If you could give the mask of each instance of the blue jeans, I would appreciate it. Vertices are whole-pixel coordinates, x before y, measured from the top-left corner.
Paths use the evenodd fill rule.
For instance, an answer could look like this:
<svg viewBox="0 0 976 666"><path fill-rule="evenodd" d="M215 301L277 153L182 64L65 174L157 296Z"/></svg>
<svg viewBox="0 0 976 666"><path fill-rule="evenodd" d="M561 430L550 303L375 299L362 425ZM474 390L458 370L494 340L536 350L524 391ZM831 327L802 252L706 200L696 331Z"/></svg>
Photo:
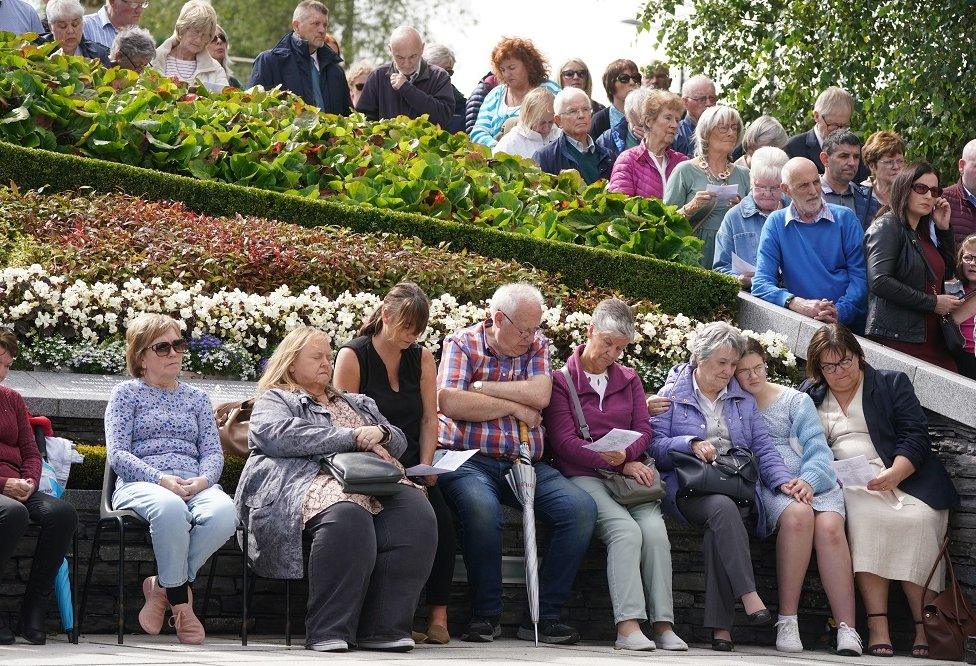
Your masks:
<svg viewBox="0 0 976 666"><path fill-rule="evenodd" d="M178 587L194 580L198 571L214 552L220 548L235 532L237 520L235 507L231 498L223 492L219 485L210 487L186 501L160 485L142 481L119 484L113 495L113 507L132 510L149 522L157 568L159 586L166 588Z"/></svg>
<svg viewBox="0 0 976 666"><path fill-rule="evenodd" d="M463 555L472 592L472 616L483 618L496 618L502 614L502 578L501 567L502 545L502 504L521 508L505 478L512 465L511 461L494 459L478 453L456 471L441 476L438 484L460 519ZM562 606L567 601L578 569L589 545L596 518L596 505L591 497L547 464L540 461L534 465L537 477L535 500L535 515L552 530L548 549L543 560L540 573L540 619L559 620Z"/></svg>

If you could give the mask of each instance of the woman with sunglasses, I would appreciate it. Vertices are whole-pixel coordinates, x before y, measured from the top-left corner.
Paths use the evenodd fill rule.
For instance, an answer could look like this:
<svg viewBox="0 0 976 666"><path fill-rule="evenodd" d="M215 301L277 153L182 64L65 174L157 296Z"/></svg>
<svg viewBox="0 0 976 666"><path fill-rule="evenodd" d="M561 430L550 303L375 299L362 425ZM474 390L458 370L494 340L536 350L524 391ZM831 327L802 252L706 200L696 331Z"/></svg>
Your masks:
<svg viewBox="0 0 976 666"><path fill-rule="evenodd" d="M607 97L611 105L592 115L590 135L595 139L612 127L617 127L625 118L625 100L629 92L640 87L642 79L637 66L633 61L625 59L619 59L610 63L603 74L602 81Z"/></svg>
<svg viewBox="0 0 976 666"><path fill-rule="evenodd" d="M226 31L218 24L215 35L209 44L207 48L210 55L216 62L222 66L227 76L230 86L241 89L241 82L233 74L229 57L229 42Z"/></svg>
<svg viewBox="0 0 976 666"><path fill-rule="evenodd" d="M914 163L904 168L891 183L890 204L865 232L864 247L869 290L866 334L875 341L954 372L958 368L946 345L940 322L940 316L950 315L962 304L961 299L945 293L945 283L954 273L955 243L950 224L950 205L943 197L938 176L930 164Z"/></svg>
<svg viewBox="0 0 976 666"><path fill-rule="evenodd" d="M813 398L835 460L845 460L864 456L875 477L864 486L848 484L843 487L854 576L867 614L869 637L867 652L872 656L891 657L893 653L887 619L889 581L900 581L916 624L912 657L928 657L928 646L922 623L922 609L927 596L944 588L944 565L940 562L927 590L925 586L946 534L949 510L960 502L947 471L933 452L925 415L907 375L898 371L877 370L868 365L856 337L843 325L831 324L821 327L812 337L806 356L807 381L799 388Z"/></svg>
<svg viewBox="0 0 976 666"><path fill-rule="evenodd" d="M363 60L355 63L351 66L347 73L347 79L353 107L357 104L359 99L363 92L365 85L367 79L372 72L374 68L368 61Z"/></svg>
<svg viewBox="0 0 976 666"><path fill-rule="evenodd" d="M607 107L592 99L592 79L591 74L586 64L580 58L572 58L565 62L559 69L560 75L560 88L575 87L581 89L591 98L591 105L592 113L595 114Z"/></svg>
<svg viewBox="0 0 976 666"><path fill-rule="evenodd" d="M133 510L149 523L158 574L145 579L142 586L145 602L138 618L145 633L160 634L167 610L172 610L171 622L181 643L202 644L206 632L193 611L191 585L201 567L235 532L236 516L234 504L218 485L224 462L213 410L207 394L178 380L187 346L176 320L162 314L142 314L129 323L126 333L126 365L133 378L118 385L113 391L104 414L108 459L118 478L112 501L113 508Z"/></svg>

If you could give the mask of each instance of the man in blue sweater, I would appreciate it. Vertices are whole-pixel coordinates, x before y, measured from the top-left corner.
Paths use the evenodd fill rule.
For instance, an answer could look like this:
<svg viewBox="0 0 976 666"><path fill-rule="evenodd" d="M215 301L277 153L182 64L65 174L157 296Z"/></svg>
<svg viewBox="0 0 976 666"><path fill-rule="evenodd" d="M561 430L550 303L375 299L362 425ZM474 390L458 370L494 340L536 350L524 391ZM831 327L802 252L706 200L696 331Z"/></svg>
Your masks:
<svg viewBox="0 0 976 666"><path fill-rule="evenodd" d="M770 214L761 232L757 256L757 269L753 281L752 294L765 300L826 323L840 322L858 334L862 333L866 311L867 289L865 261L863 251L863 230L855 214L848 208L826 203L823 199L820 177L815 164L807 158L799 157L790 160L783 168L783 192L792 199L792 204Z"/></svg>

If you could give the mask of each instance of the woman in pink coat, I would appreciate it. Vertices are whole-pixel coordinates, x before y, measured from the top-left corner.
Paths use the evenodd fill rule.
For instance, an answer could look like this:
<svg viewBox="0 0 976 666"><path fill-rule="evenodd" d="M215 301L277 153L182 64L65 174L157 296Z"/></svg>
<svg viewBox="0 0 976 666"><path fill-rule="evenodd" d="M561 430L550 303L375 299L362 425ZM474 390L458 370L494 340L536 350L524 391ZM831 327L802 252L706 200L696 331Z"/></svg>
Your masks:
<svg viewBox="0 0 976 666"><path fill-rule="evenodd" d="M633 196L662 198L666 183L676 165L689 158L683 154L671 148L684 106L679 96L667 91L655 90L648 95L642 110L645 129L644 138L640 144L621 153L614 165L607 188L608 192L617 192Z"/></svg>

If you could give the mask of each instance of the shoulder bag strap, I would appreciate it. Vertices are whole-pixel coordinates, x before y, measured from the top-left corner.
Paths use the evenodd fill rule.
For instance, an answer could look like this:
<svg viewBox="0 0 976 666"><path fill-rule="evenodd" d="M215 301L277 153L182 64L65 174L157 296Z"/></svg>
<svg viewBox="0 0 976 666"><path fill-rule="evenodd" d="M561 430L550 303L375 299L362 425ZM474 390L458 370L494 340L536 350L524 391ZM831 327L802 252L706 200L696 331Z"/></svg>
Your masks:
<svg viewBox="0 0 976 666"><path fill-rule="evenodd" d="M949 562L949 566L951 569L951 560L949 560L947 553L949 542L948 535L947 535L942 547L935 561L923 587L927 589L934 575L941 560L945 557Z"/></svg>
<svg viewBox="0 0 976 666"><path fill-rule="evenodd" d="M567 389L570 396L573 407L575 419L582 438L588 441L592 442L592 438L590 434L589 428L584 416L580 401L571 374L567 365L564 365L560 371L565 376L567 383Z"/></svg>

